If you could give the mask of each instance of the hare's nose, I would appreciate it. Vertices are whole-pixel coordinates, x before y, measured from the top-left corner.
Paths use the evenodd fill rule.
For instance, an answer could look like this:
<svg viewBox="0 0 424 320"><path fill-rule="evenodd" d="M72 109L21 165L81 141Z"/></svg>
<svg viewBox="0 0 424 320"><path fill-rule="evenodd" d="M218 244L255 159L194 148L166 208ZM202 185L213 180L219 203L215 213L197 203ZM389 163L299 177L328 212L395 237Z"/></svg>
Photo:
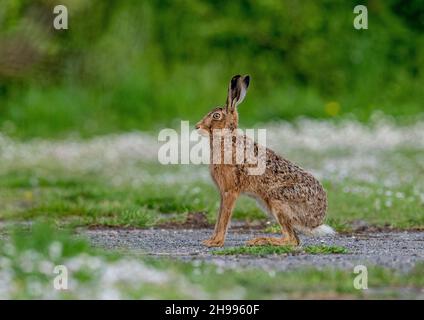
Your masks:
<svg viewBox="0 0 424 320"><path fill-rule="evenodd" d="M200 129L200 125L198 124L196 124L195 127L196 131L198 129Z"/></svg>

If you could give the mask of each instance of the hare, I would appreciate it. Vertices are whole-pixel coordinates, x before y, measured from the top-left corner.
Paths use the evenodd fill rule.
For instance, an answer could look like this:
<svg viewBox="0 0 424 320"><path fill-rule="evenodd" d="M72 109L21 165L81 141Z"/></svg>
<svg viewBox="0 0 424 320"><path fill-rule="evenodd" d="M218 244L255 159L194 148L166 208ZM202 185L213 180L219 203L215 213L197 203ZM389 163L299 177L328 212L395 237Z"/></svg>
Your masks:
<svg viewBox="0 0 424 320"><path fill-rule="evenodd" d="M221 198L219 212L213 235L210 239L204 241L203 244L209 247L220 247L224 245L227 230L236 200L241 194L245 194L256 199L259 204L270 214L274 216L281 228L282 238L264 237L255 238L247 242L248 245L291 245L296 246L300 244L297 232L316 235L334 234L333 228L323 224L327 208L327 196L322 186L317 179L297 165L283 158L270 149L264 147L266 166L262 175L252 175L248 173L249 164L243 163L235 163L232 157L232 162L214 164L211 160L210 172L214 182L219 190ZM194 126L200 134L209 136L211 151L215 140L221 137L215 133L226 132L237 136L238 120L237 106L243 101L250 83L250 76L235 75L230 82L225 107L216 107ZM258 154L258 145L253 141L255 154ZM233 149L237 148L234 137L231 141ZM217 144L222 148L222 144Z"/></svg>

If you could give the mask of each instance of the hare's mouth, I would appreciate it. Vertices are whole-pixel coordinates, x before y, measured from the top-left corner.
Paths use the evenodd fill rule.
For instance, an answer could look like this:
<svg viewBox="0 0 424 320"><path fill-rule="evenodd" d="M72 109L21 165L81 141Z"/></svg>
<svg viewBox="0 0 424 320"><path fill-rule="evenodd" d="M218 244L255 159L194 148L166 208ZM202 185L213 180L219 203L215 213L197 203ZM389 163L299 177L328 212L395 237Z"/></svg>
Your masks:
<svg viewBox="0 0 424 320"><path fill-rule="evenodd" d="M202 128L198 128L197 131L198 134L202 136L207 137L209 136L209 133L206 129Z"/></svg>

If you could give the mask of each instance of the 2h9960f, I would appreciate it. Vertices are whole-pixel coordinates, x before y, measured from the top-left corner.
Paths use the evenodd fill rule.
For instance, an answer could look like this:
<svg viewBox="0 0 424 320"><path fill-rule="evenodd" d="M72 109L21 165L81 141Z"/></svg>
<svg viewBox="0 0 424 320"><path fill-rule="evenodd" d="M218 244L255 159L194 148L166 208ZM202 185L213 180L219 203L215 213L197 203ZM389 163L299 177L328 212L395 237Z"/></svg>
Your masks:
<svg viewBox="0 0 424 320"><path fill-rule="evenodd" d="M209 313L211 315L221 315L238 314L242 315L244 314L249 315L253 314L254 316L259 310L259 305L210 305L209 308L210 308Z"/></svg>

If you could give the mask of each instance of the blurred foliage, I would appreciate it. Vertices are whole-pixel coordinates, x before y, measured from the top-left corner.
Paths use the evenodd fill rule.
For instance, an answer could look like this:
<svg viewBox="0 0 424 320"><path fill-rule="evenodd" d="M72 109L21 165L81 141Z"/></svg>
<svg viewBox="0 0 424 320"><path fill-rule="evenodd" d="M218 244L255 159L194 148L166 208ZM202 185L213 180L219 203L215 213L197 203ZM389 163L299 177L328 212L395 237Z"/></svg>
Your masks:
<svg viewBox="0 0 424 320"><path fill-rule="evenodd" d="M22 137L39 136L53 137L75 132L83 136L121 130L154 129L167 125L176 125L175 120L184 119L197 121L209 108L224 103L228 79L235 73L248 73L253 77L249 97L241 107L241 120L244 125L273 120L289 120L299 116L318 117L337 117L352 113L361 120L367 120L376 109L397 116L413 116L423 111L424 91L424 4L422 0L371 0L361 2L368 6L369 30L353 29L353 9L357 1L238 0L234 1L214 0L128 0L122 1L84 0L0 0L0 128L9 135ZM65 4L69 12L69 30L53 29L53 8L57 4Z"/></svg>

